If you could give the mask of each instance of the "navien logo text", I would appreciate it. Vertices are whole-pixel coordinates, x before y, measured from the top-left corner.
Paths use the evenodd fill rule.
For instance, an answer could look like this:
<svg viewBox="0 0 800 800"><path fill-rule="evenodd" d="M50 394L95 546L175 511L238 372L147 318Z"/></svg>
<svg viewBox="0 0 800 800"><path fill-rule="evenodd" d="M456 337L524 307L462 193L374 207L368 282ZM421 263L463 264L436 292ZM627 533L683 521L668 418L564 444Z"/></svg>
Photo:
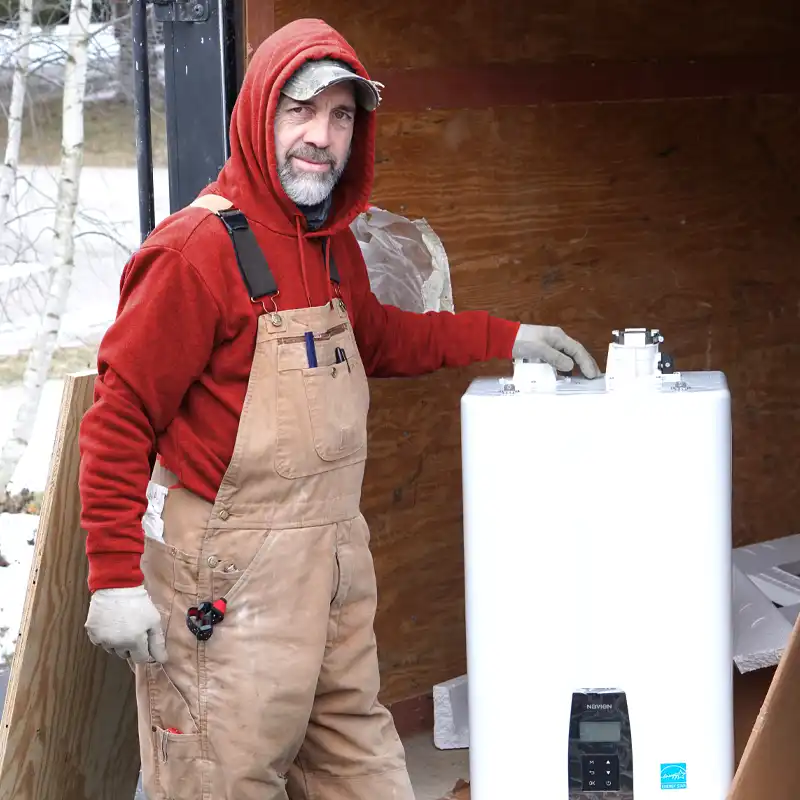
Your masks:
<svg viewBox="0 0 800 800"><path fill-rule="evenodd" d="M587 704L585 709L592 710L610 710L613 708L612 704L607 704L596 703L592 704Z"/></svg>

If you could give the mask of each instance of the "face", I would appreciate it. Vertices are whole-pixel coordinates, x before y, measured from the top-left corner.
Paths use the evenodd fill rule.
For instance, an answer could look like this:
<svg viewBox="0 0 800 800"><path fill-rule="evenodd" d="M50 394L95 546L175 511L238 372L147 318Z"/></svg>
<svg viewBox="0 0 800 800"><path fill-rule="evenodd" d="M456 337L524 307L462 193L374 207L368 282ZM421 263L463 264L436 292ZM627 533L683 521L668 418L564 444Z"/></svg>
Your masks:
<svg viewBox="0 0 800 800"><path fill-rule="evenodd" d="M275 142L279 176L286 194L298 205L315 205L321 202L330 194L344 170L350 152L356 109L354 89L350 81L329 87L310 101L299 102L282 95L277 110L275 124Z"/></svg>

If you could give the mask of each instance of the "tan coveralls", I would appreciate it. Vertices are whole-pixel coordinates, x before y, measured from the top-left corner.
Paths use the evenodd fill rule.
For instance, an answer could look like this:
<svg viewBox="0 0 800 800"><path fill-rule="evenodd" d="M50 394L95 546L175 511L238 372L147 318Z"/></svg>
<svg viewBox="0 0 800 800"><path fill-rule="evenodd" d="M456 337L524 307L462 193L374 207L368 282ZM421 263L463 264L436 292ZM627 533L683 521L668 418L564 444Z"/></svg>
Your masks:
<svg viewBox="0 0 800 800"><path fill-rule="evenodd" d="M253 363L233 455L213 505L184 489L169 489L163 508L163 541L147 535L142 563L146 586L162 617L169 661L135 666L144 790L151 800L414 800L402 747L390 714L378 701L379 673L373 623L376 606L376 585L367 525L359 509L367 447L368 383L344 305L338 298L323 306L260 315ZM187 609L221 597L227 598L227 613L207 641L199 641L186 626ZM303 333L315 334L318 367L309 369ZM174 486L175 477L156 465L153 484ZM348 362L335 364L335 347L344 347Z"/></svg>

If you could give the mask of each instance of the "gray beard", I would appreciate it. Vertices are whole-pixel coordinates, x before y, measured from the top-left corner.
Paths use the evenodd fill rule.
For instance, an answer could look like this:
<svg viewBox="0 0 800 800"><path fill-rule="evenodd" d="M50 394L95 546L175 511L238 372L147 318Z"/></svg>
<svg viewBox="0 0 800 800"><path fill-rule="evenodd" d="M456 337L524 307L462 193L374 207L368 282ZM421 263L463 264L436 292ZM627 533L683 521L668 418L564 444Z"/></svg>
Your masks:
<svg viewBox="0 0 800 800"><path fill-rule="evenodd" d="M326 173L297 173L293 171L291 158L287 158L285 162L279 166L278 175L286 195L298 206L314 206L320 204L330 195L340 178L347 164L347 159L338 167L333 167Z"/></svg>

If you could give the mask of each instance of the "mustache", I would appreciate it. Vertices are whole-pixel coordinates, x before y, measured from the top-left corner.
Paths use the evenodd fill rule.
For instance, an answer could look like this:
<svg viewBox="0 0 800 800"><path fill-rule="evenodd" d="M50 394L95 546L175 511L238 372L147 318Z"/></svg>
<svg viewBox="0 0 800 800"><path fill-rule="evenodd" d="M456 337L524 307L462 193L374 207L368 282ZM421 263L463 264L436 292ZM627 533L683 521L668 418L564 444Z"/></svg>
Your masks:
<svg viewBox="0 0 800 800"><path fill-rule="evenodd" d="M335 158L326 149L318 148L312 145L304 144L294 148L288 153L288 157L295 157L315 163L322 164L328 164L335 167L336 162Z"/></svg>

